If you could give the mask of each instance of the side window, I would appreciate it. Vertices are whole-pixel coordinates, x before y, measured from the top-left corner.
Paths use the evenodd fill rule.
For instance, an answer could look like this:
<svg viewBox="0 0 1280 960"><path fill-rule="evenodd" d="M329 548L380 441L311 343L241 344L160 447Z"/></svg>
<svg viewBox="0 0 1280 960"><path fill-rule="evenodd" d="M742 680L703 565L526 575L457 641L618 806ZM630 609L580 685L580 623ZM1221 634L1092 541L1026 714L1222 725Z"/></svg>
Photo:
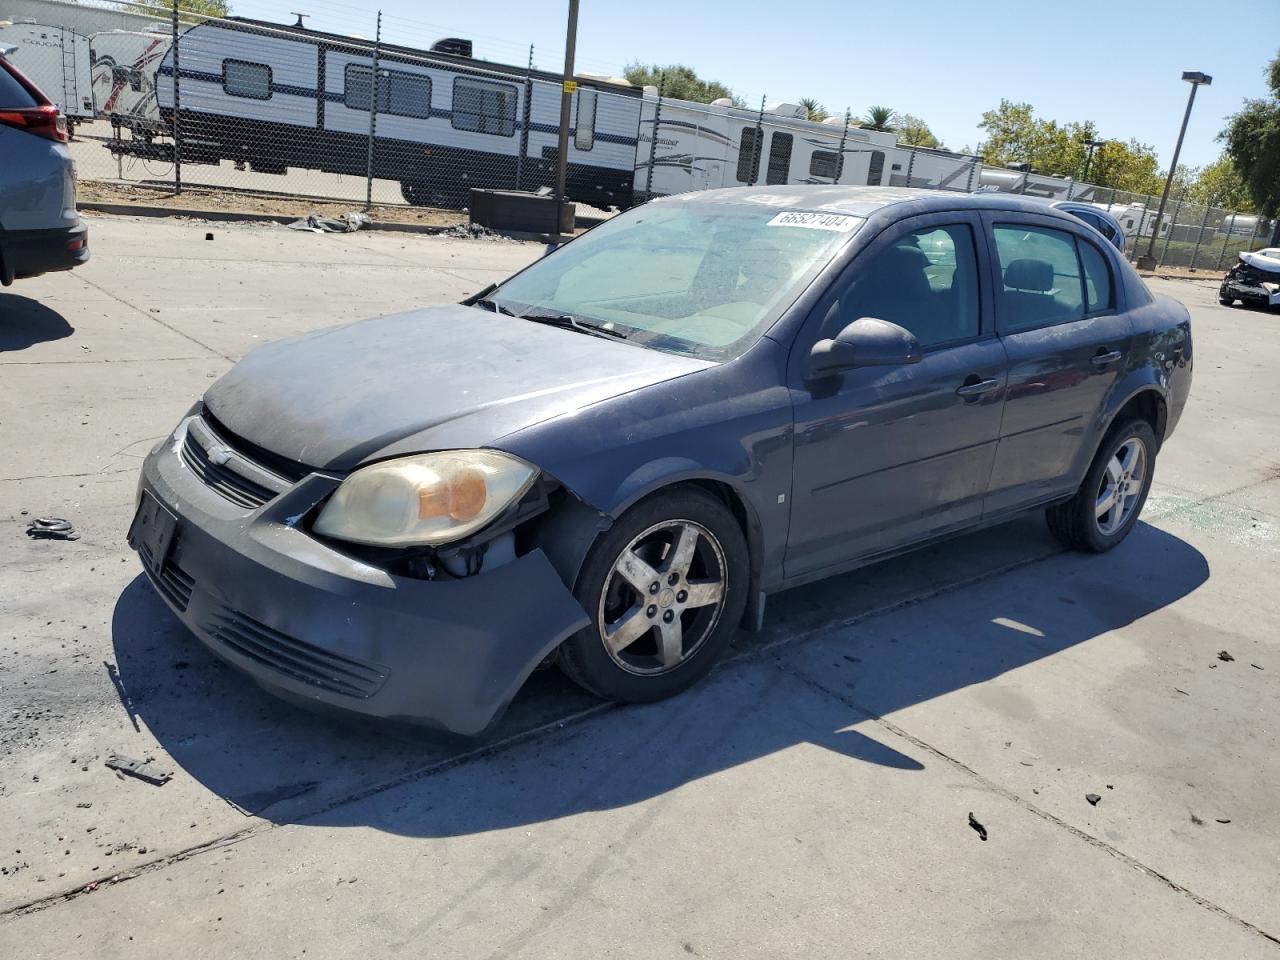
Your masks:
<svg viewBox="0 0 1280 960"><path fill-rule="evenodd" d="M746 184L753 184L757 177L761 152L760 131L753 127L747 127L742 130L737 164L736 179L740 182Z"/></svg>
<svg viewBox="0 0 1280 960"><path fill-rule="evenodd" d="M862 317L873 317L898 324L913 333L924 348L975 338L979 332L979 283L973 231L967 224L959 224L913 231L877 253L864 264L856 261L853 279L839 298L839 320L834 329L823 329L822 337L833 337L843 327Z"/></svg>
<svg viewBox="0 0 1280 960"><path fill-rule="evenodd" d="M867 185L880 185L882 180L885 160L885 153L882 151L872 151L869 164Z"/></svg>
<svg viewBox="0 0 1280 960"><path fill-rule="evenodd" d="M579 88L575 132L575 148L584 151L591 150L594 144L594 140L597 100L598 94L596 90L588 88Z"/></svg>
<svg viewBox="0 0 1280 960"><path fill-rule="evenodd" d="M766 179L766 183L771 185L784 184L788 182L790 164L793 145L793 135L775 131L771 135L769 158Z"/></svg>
<svg viewBox="0 0 1280 960"><path fill-rule="evenodd" d="M225 59L222 63L222 82L224 90L228 95L263 100L271 99L272 94L271 86L272 72L269 65L232 59Z"/></svg>
<svg viewBox="0 0 1280 960"><path fill-rule="evenodd" d="M839 155L835 152L822 150L815 150L811 156L809 171L810 177L818 177L826 179L838 180L840 173Z"/></svg>
<svg viewBox="0 0 1280 960"><path fill-rule="evenodd" d="M380 69L377 86L377 109L379 113L391 114L426 120L431 114L431 83L429 77L393 70L388 71ZM348 108L366 111L370 110L371 68L349 63L345 69L343 102Z"/></svg>
<svg viewBox="0 0 1280 960"><path fill-rule="evenodd" d="M1112 286L1109 268L1104 255L1090 242L1077 240L1085 280L1086 310L1091 313L1109 309L1112 305Z"/></svg>
<svg viewBox="0 0 1280 960"><path fill-rule="evenodd" d="M1081 319L1084 314L1080 268L1073 235L1059 230L1019 225L998 225L994 228L1001 282L998 286L997 316L1003 332L1017 332L1066 321Z"/></svg>
<svg viewBox="0 0 1280 960"><path fill-rule="evenodd" d="M452 124L455 129L509 137L514 134L518 91L514 86L478 80L459 78L454 82Z"/></svg>

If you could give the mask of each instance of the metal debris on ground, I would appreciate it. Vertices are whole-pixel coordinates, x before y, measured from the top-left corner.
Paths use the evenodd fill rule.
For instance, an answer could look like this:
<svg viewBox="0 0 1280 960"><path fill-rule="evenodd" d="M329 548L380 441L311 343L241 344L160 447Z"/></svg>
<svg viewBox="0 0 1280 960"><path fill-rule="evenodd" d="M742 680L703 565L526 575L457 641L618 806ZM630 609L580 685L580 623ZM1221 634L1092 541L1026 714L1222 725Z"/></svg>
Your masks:
<svg viewBox="0 0 1280 960"><path fill-rule="evenodd" d="M1250 666L1255 669L1261 670L1265 669L1264 668L1255 663L1251 663Z"/></svg>
<svg viewBox="0 0 1280 960"><path fill-rule="evenodd" d="M1216 818L1216 822L1220 824L1227 824L1231 823L1231 820L1227 818Z"/></svg>
<svg viewBox="0 0 1280 960"><path fill-rule="evenodd" d="M104 763L107 767L115 770L120 774L126 774L154 785L161 786L168 782L173 776L172 772L151 766L151 758L141 761L121 755L112 753Z"/></svg>
<svg viewBox="0 0 1280 960"><path fill-rule="evenodd" d="M27 535L33 539L53 539L70 541L79 539L79 535L72 524L66 519L50 517L39 517L30 521L26 529Z"/></svg>
<svg viewBox="0 0 1280 960"><path fill-rule="evenodd" d="M984 843L988 838L987 830L974 816L972 812L968 812L968 823L970 827L978 833L980 838Z"/></svg>
<svg viewBox="0 0 1280 960"><path fill-rule="evenodd" d="M1226 650L1222 650L1218 652L1217 656L1220 661L1227 662L1233 662L1235 658Z"/></svg>
<svg viewBox="0 0 1280 960"><path fill-rule="evenodd" d="M470 239L481 239L493 241L508 241L513 239L484 226L473 222L455 225L441 232L439 236L447 238Z"/></svg>
<svg viewBox="0 0 1280 960"><path fill-rule="evenodd" d="M1086 794L1086 800L1092 805L1096 806L1101 800L1101 796L1093 793L1088 793L1090 794Z"/></svg>
<svg viewBox="0 0 1280 960"><path fill-rule="evenodd" d="M350 212L337 217L327 217L317 214L312 214L305 218L293 222L287 225L289 229L318 233L347 233L354 232L371 223L371 219L366 213ZM212 239L212 235L207 235L207 239Z"/></svg>

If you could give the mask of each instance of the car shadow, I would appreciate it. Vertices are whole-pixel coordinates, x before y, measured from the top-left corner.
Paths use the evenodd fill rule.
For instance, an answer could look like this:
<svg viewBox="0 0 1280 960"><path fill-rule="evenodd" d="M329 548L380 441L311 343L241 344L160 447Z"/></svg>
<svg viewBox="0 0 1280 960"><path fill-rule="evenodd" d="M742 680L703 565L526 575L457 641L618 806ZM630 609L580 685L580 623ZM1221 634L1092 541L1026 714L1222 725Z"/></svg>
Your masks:
<svg viewBox="0 0 1280 960"><path fill-rule="evenodd" d="M607 709L550 670L534 674L486 743L558 724L590 708L608 713L569 735L532 737L495 755L490 762L458 765L457 760L488 749L485 744L307 712L271 697L209 653L164 607L141 575L120 595L111 620L121 701L188 775L244 812L282 823L366 826L408 836L448 836L475 833L629 805L800 744L819 746L858 762L915 772L923 763L882 742L880 727L860 723L984 681L1103 636L1179 600L1208 579L1210 569L1199 550L1168 532L1141 523L1123 546L1102 557L1057 552L1039 523L1021 523L973 535L772 598L765 631L739 637L738 655L691 691L660 704ZM910 607L929 614L922 629ZM919 597L952 590L932 602ZM1018 577L1016 591L1001 583Z"/></svg>
<svg viewBox="0 0 1280 960"><path fill-rule="evenodd" d="M0 352L17 351L28 348L36 344L65 338L74 333L74 329L62 315L38 301L20 295L0 293Z"/></svg>

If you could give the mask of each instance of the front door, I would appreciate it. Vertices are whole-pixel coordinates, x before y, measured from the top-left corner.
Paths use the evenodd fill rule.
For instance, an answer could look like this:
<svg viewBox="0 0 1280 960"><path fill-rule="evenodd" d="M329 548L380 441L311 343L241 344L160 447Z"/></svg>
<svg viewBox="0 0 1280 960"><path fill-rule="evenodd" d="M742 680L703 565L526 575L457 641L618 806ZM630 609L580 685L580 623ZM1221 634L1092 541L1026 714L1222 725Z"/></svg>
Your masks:
<svg viewBox="0 0 1280 960"><path fill-rule="evenodd" d="M1071 491L1079 482L1093 452L1084 448L1107 394L1121 373L1132 335L1127 315L1117 310L1110 253L1080 230L1029 218L1019 222L993 222L991 233L999 271L996 287L996 321L1008 357L1009 383L1001 434L985 510L992 515Z"/></svg>
<svg viewBox="0 0 1280 960"><path fill-rule="evenodd" d="M785 568L787 577L801 576L896 548L979 519L998 437L1005 390L1004 352L981 308L982 266L987 260L978 216L952 213L915 218L888 230L853 261L823 300L796 343L793 380L796 428L791 521ZM925 355L919 363L894 367L855 368L819 381L804 382L801 372L812 344L866 315L900 324L917 336Z"/></svg>

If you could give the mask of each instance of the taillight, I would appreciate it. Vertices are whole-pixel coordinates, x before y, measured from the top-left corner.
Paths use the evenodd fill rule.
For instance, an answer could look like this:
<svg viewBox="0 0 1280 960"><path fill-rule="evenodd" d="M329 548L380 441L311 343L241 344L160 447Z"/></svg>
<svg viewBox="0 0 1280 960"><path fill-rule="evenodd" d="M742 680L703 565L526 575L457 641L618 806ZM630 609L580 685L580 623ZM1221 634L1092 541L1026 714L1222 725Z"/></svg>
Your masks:
<svg viewBox="0 0 1280 960"><path fill-rule="evenodd" d="M45 105L36 107L5 110L0 110L0 123L58 142L68 142L65 116L61 115L56 106Z"/></svg>

